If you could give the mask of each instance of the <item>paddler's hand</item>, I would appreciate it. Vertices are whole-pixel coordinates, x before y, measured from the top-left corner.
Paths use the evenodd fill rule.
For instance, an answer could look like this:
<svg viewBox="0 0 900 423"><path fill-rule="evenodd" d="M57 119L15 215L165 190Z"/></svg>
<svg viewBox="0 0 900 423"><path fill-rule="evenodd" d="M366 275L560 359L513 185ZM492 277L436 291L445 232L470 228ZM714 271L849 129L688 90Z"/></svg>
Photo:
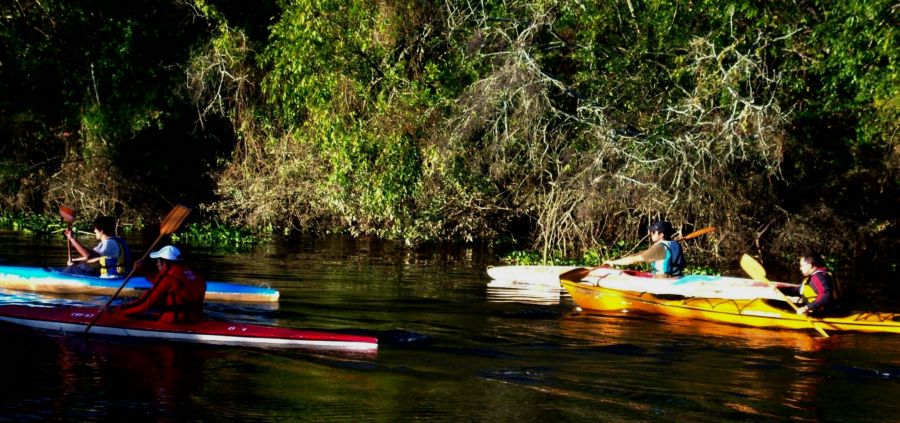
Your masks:
<svg viewBox="0 0 900 423"><path fill-rule="evenodd" d="M809 310L807 306L804 306L797 309L797 314L800 315L805 315L809 313Z"/></svg>

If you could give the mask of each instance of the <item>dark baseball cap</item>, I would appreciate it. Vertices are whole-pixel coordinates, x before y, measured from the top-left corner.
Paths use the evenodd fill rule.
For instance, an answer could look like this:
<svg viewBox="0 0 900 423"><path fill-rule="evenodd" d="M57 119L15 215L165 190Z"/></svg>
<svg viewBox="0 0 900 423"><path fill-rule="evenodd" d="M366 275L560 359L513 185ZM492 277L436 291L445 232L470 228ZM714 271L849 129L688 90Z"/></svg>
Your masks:
<svg viewBox="0 0 900 423"><path fill-rule="evenodd" d="M664 234L668 236L674 233L674 229L672 225L667 221L657 221L649 226L648 229L649 232L659 232Z"/></svg>

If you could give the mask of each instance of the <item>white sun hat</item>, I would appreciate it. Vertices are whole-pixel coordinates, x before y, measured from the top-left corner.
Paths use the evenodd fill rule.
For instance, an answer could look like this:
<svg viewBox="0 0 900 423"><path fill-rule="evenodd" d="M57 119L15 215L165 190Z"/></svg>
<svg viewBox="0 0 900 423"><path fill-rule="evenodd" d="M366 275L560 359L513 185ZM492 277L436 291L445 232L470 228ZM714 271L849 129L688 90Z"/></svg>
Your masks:
<svg viewBox="0 0 900 423"><path fill-rule="evenodd" d="M168 245L163 247L159 250L155 252L151 252L150 255L151 258L160 258L171 261L181 261L181 254L180 250L176 246Z"/></svg>

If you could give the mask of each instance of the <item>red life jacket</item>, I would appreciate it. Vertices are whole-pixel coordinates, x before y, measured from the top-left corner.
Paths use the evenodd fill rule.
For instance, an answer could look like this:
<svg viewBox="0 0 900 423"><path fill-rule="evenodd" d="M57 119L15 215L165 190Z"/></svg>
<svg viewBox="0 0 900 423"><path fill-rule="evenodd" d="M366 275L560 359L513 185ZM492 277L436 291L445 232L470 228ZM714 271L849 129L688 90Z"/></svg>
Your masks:
<svg viewBox="0 0 900 423"><path fill-rule="evenodd" d="M171 323L199 321L203 319L203 312L202 308L205 296L206 284L205 280L198 274L180 264L170 263L166 272L158 276L154 282L155 287L166 289L164 304L161 308L162 314L159 321Z"/></svg>

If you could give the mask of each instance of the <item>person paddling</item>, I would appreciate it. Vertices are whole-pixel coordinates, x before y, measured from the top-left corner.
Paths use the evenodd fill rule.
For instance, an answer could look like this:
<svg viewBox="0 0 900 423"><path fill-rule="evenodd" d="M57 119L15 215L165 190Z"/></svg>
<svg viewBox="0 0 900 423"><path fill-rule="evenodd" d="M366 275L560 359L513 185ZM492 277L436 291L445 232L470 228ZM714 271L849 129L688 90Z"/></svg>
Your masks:
<svg viewBox="0 0 900 423"><path fill-rule="evenodd" d="M799 267L801 272L805 278L798 289L793 290L792 294L799 296L804 305L798 308L797 313L820 317L834 314L838 308L837 284L827 268L821 255L813 250L807 250L800 256Z"/></svg>
<svg viewBox="0 0 900 423"><path fill-rule="evenodd" d="M70 260L67 264L68 268L63 269L64 273L105 277L112 278L123 276L130 271L130 252L124 239L115 235L116 223L114 218L100 215L94 221L94 236L100 241L96 247L89 249L76 238L71 228L67 228L64 233L67 239L81 256ZM100 267L93 267L94 262Z"/></svg>
<svg viewBox="0 0 900 423"><path fill-rule="evenodd" d="M686 262L681 246L677 241L672 240L674 229L669 221L658 221L648 227L649 234L652 244L648 249L640 253L612 260L606 260L602 264L612 266L621 266L646 262L650 264L654 277L665 278L682 277Z"/></svg>
<svg viewBox="0 0 900 423"><path fill-rule="evenodd" d="M174 323L195 322L203 320L203 306L206 288L206 282L202 277L183 263L180 250L176 246L168 245L155 252L150 253L150 258L155 259L158 272L155 276L149 275L148 279L152 278L153 286L138 299L115 308L111 309L112 313L124 316L148 319L168 323ZM139 261L135 264L137 268L143 270L143 263Z"/></svg>

